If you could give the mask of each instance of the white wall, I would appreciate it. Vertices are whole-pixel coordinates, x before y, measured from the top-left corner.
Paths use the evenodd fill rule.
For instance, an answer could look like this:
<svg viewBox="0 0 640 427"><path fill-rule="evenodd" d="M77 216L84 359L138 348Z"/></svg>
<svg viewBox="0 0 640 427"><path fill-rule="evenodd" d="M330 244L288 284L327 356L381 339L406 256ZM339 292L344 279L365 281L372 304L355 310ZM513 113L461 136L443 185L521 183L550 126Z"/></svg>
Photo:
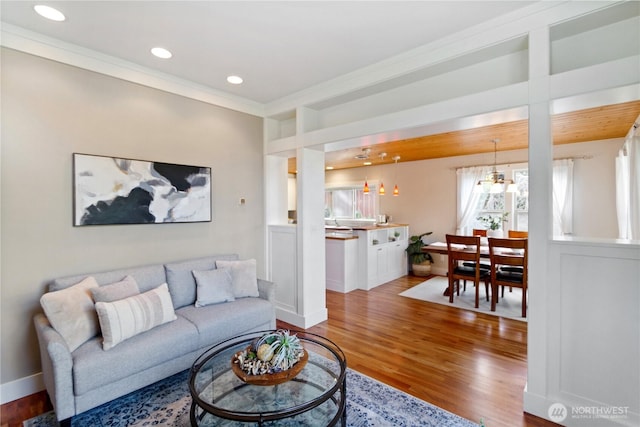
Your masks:
<svg viewBox="0 0 640 427"><path fill-rule="evenodd" d="M39 301L48 280L56 277L221 253L237 253L243 258L256 258L261 270L264 265L264 214L262 136L262 119L7 49L2 49L2 59L1 262L1 380L4 400L9 382L40 372L39 352L32 323L33 314L40 310ZM208 223L80 227L72 227L72 156L75 152L207 166L212 168L213 221ZM247 199L244 207L238 204L239 197Z"/></svg>

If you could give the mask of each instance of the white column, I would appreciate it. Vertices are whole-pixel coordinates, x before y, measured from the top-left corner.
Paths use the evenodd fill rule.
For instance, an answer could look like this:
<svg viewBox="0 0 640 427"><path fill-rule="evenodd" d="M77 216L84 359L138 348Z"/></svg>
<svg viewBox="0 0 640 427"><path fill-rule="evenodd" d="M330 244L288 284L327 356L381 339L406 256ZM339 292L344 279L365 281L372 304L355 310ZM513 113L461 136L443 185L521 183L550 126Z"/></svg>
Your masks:
<svg viewBox="0 0 640 427"><path fill-rule="evenodd" d="M301 324L295 325L306 328L312 326L327 319L326 297L325 244L324 217L324 151L306 148L298 148L297 153L297 204L298 218L297 251L298 307Z"/></svg>
<svg viewBox="0 0 640 427"><path fill-rule="evenodd" d="M528 373L527 384L524 396L524 411L548 419L547 388L548 374L548 307L547 287L551 282L546 271L549 240L551 236L552 207L551 202L552 186L552 161L553 153L549 96L550 48L549 27L544 27L529 33L529 227L529 290L528 313Z"/></svg>

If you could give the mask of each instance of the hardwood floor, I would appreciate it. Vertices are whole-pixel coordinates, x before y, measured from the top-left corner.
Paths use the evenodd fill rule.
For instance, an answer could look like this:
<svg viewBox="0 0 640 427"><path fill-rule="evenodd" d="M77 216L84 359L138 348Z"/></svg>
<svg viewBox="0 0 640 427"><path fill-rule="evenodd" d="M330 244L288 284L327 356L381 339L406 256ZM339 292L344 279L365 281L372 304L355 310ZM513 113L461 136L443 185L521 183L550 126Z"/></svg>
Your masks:
<svg viewBox="0 0 640 427"><path fill-rule="evenodd" d="M523 391L526 380L526 351L527 323L476 313L402 297L398 293L422 282L424 278L407 276L367 291L356 290L346 294L327 291L328 320L307 330L325 336L337 343L346 354L349 367L433 404L477 423L482 419L487 427L512 427L523 426L538 427L557 426L554 423L523 413ZM51 409L45 393L39 393L1 406L1 427L21 426L22 421ZM279 321L278 327L297 329Z"/></svg>
<svg viewBox="0 0 640 427"><path fill-rule="evenodd" d="M406 276L368 291L357 290L346 294L327 291L328 320L307 330L325 336L339 345L346 354L348 366L353 369L477 423L482 419L487 427L511 427L524 426L535 427L556 426L556 424L523 412L523 392L526 381L527 323L458 309L399 296L401 292L424 281L423 277Z"/></svg>

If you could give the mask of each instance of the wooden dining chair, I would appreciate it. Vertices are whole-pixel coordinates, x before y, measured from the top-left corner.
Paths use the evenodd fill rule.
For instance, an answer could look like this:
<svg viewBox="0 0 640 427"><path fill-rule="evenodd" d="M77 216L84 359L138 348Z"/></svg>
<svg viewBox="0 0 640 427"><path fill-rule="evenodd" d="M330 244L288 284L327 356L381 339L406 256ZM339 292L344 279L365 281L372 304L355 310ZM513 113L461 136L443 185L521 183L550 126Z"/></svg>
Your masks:
<svg viewBox="0 0 640 427"><path fill-rule="evenodd" d="M487 230L485 229L473 229L472 231L472 235L474 236L487 237Z"/></svg>
<svg viewBox="0 0 640 427"><path fill-rule="evenodd" d="M522 288L522 317L526 317L526 313L528 278L528 239L520 238L489 238L489 253L491 265L491 284L492 290L491 311L495 311L498 300L498 287L503 286L503 297L505 286Z"/></svg>
<svg viewBox="0 0 640 427"><path fill-rule="evenodd" d="M486 238L487 236L487 230L485 229L473 229L472 231L472 235ZM486 269L488 272L490 269L490 263L480 261L479 264L481 269ZM476 264L475 262L467 261L468 262L463 262L463 265L467 267L474 267L474 269ZM463 287L466 291L466 280L464 280L463 283Z"/></svg>
<svg viewBox="0 0 640 427"><path fill-rule="evenodd" d="M528 238L528 231L508 230L508 237L511 238Z"/></svg>
<svg viewBox="0 0 640 427"><path fill-rule="evenodd" d="M485 282L485 289L487 301L489 301L489 286L490 270L474 267L479 264L480 258L480 236L465 236L451 235L447 234L446 237L448 256L449 301L453 303L453 294L456 290L458 297L460 294L460 280L466 281L467 280L473 281L475 288L475 308L479 308L479 291L481 279ZM473 262L475 266L465 266L464 262Z"/></svg>

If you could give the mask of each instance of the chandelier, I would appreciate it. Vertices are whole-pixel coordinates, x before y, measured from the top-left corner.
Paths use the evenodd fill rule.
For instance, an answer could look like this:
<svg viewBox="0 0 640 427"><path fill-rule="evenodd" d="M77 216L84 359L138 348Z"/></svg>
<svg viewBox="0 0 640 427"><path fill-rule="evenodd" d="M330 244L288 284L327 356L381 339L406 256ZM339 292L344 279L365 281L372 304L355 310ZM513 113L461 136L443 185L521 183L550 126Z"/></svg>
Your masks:
<svg viewBox="0 0 640 427"><path fill-rule="evenodd" d="M513 180L504 178L504 173L498 172L497 169L497 143L501 140L497 139L493 139L494 147L494 162L492 171L483 179L478 181L474 191L480 193L500 193L505 192L506 187L506 192L513 193L517 192L517 187Z"/></svg>

